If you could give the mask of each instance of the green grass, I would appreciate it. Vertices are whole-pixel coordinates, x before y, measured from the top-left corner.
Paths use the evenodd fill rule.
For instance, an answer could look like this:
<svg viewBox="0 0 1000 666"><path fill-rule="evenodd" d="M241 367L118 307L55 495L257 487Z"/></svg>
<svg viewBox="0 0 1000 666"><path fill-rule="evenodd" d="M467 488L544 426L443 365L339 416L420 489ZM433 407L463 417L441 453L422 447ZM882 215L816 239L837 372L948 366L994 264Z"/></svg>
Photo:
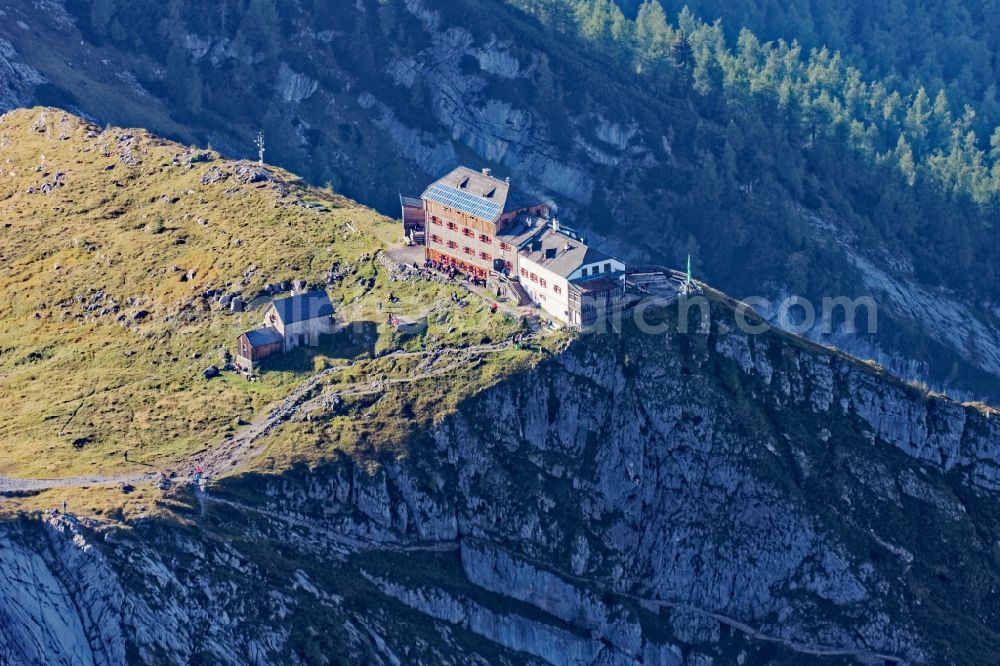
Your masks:
<svg viewBox="0 0 1000 666"><path fill-rule="evenodd" d="M264 453L249 464L251 470L269 472L299 464L317 465L327 460L336 452L345 452L363 463L374 463L386 456L399 458L412 455L414 443L420 435L442 421L457 410L461 402L517 373L533 367L550 351L558 338L543 340L543 346L529 351L510 348L483 354L477 362L464 362L439 374L406 383L384 385L377 393L343 397L339 405L331 409L317 408L305 414L308 420L292 420L281 425L266 438ZM374 378L390 380L415 376L421 369L420 360L385 357L370 360L336 374L323 387L322 394L328 396ZM441 368L448 362L441 360Z"/></svg>
<svg viewBox="0 0 1000 666"><path fill-rule="evenodd" d="M412 351L479 344L508 338L523 328L519 318L490 313L486 301L469 295L463 308L449 299L456 286L424 281L397 281L376 259L377 252L399 237L399 225L328 190L308 188L293 175L269 166L270 175L290 188L287 197L268 184L239 184L234 177L202 186L202 176L215 167L231 172L234 165L209 151L210 161L189 165L179 156L188 149L137 130L101 129L56 109L30 109L5 114L0 121L0 217L8 226L0 227L0 402L7 407L0 421L0 475L47 477L144 471L170 463L217 441L280 399L315 371L399 349ZM339 321L350 325L318 346L267 360L258 382L248 383L230 374L208 381L201 374L208 365L221 366L239 333L259 325L266 299L238 315L199 295L210 289L256 295L268 284L300 278L318 284L334 265L343 276L328 287ZM403 336L388 324L389 312L428 320L426 332ZM504 375L505 356L489 372L445 389L473 390ZM62 172L64 185L47 194L28 192ZM297 199L321 202L329 212L319 212L294 205ZM126 165L118 156L129 144L140 165ZM355 372L384 372L378 363Z"/></svg>

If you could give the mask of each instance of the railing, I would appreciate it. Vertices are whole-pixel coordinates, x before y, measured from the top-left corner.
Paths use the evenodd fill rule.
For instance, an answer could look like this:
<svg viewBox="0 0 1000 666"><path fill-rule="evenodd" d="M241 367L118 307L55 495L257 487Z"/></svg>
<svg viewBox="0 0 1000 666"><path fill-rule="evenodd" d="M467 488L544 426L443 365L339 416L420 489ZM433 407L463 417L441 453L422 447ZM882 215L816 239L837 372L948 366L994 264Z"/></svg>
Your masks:
<svg viewBox="0 0 1000 666"><path fill-rule="evenodd" d="M660 265L626 265L626 274L647 273L667 273L670 269Z"/></svg>

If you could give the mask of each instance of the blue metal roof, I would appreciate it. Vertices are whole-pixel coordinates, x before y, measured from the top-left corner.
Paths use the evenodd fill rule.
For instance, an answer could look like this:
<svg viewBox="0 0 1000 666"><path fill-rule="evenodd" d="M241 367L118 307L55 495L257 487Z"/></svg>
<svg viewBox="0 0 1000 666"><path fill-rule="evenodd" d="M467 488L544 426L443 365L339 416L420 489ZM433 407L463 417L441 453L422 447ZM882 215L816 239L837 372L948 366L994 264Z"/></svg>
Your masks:
<svg viewBox="0 0 1000 666"><path fill-rule="evenodd" d="M264 346L283 342L283 338L274 327L266 327L249 331L245 333L248 341L252 347L256 348Z"/></svg>
<svg viewBox="0 0 1000 666"><path fill-rule="evenodd" d="M275 308L279 318L285 325L322 317L332 316L334 311L331 301L325 291L319 290L295 295L276 300L272 304Z"/></svg>
<svg viewBox="0 0 1000 666"><path fill-rule="evenodd" d="M448 207L456 209L478 218L492 222L496 221L502 212L502 205L488 198L476 195L451 186L439 183L435 183L428 188L422 197Z"/></svg>

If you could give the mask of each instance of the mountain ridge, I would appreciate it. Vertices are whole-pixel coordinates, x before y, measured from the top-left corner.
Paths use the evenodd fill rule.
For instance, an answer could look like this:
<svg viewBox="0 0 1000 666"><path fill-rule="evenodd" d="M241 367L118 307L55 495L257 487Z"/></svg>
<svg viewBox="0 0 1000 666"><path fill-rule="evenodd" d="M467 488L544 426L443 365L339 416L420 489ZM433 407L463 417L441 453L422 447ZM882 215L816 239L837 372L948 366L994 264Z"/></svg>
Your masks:
<svg viewBox="0 0 1000 666"><path fill-rule="evenodd" d="M0 311L28 327L55 326L64 345L104 330L146 332L154 342L182 323L187 352L225 342L254 319L252 307L241 320L212 300L181 322L175 314L209 287L254 294L280 279L322 280L334 261L351 267L326 284L341 315L362 321L361 341L342 340L264 372L252 411L237 403L240 433L261 431L251 458L238 466L199 488L182 469L204 452L179 450L162 434L138 451L180 469L168 487L142 480L124 494L117 486L0 492L0 661L54 663L399 663L597 664L812 663L995 663L992 642L1000 526L1000 421L992 408L955 402L892 376L878 366L775 329L754 336L736 324L752 311L700 282L708 306L686 330L679 327L677 305L644 308L642 326L628 318L603 333L531 337L527 350L506 345L521 328L489 314L488 303L453 304L454 287L403 268L382 253L399 227L333 193L311 189L274 167L228 161L136 131L97 127L55 109L33 109L0 116L0 207L16 213L0 234L0 253L14 258L0 287L24 290L24 274L72 290L123 271L128 288L158 294L128 307L150 313L138 324L32 315L51 286ZM38 339L4 339L0 391L17 378L16 395L51 399L63 360L39 353ZM60 468L90 467L85 456L102 454L105 468L118 470L118 425L104 417L144 399L143 388L86 417L109 432L80 450L61 440ZM170 396L251 389L248 384L214 386L177 357L148 365ZM407 339L376 319L390 292L432 309L427 333ZM210 247L215 233L224 234L220 255L192 276L171 269L174 253ZM51 452L26 438L18 449L26 473ZM178 397L158 409L161 420L187 416ZM288 396L287 410L259 422L274 395ZM230 414L217 398L211 428L226 432ZM135 364L159 358L156 344L135 348ZM132 254L113 244L133 235L142 241ZM61 229L85 219L81 243ZM0 422L11 434L22 431L16 412ZM48 237L79 264L38 244ZM241 283L248 256L260 267ZM279 244L233 243L229 235Z"/></svg>
<svg viewBox="0 0 1000 666"><path fill-rule="evenodd" d="M108 119L121 117L236 154L250 153L255 130L265 128L269 159L304 170L312 182L328 183L387 212L395 209L398 190L412 191L460 161L482 163L511 172L520 188L551 197L574 223L620 244L621 255L674 264L692 252L697 270L735 296L762 295L776 302L785 294L871 296L885 303L879 336L853 349L943 391L995 401L996 369L987 361L996 354L995 247L987 232L990 212L922 186L907 186L895 165L874 166L843 148L834 129L813 137L797 129L765 99L731 99L713 84L708 60L709 95L685 86L665 86L606 49L574 34L575 26L548 26L506 3L466 4L450 12L433 0L318 8L292 3L271 29L263 29L269 2L223 17L180 2L176 16L161 15L162 8L119 7L102 15L103 29L77 3L54 3L50 14L39 15L16 3L6 11L29 27L26 31L10 20L0 30L21 55L10 61L33 66L52 83L34 94ZM909 294L928 295L931 314L960 304L961 320L952 322L956 335L925 323L926 310L908 308ZM153 21L148 27L156 46L139 54L119 26ZM36 47L40 43L63 44L74 68ZM716 48L717 34L702 25L696 47ZM854 257L883 267L875 277L855 264ZM563 86L573 84L589 93L569 98ZM367 46L380 37L392 46L376 52ZM941 219L969 221L968 229L937 223ZM183 82L201 81L201 96L194 96ZM982 322L989 335L976 334L969 322ZM517 3L544 11L551 2ZM840 72L828 61L821 72Z"/></svg>

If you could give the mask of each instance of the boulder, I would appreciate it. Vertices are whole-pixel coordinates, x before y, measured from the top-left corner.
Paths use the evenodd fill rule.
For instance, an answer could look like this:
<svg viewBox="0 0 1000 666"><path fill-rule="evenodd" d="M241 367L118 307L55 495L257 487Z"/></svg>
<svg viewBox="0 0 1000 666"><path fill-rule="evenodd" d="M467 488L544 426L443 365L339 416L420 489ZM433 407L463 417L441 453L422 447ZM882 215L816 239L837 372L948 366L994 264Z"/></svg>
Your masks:
<svg viewBox="0 0 1000 666"><path fill-rule="evenodd" d="M228 178L230 174L217 166L213 166L206 171L200 181L202 185L208 185L223 181Z"/></svg>
<svg viewBox="0 0 1000 666"><path fill-rule="evenodd" d="M245 184L250 184L259 182L263 182L271 180L270 176L264 168L248 162L242 162L234 168L235 176L240 183Z"/></svg>

